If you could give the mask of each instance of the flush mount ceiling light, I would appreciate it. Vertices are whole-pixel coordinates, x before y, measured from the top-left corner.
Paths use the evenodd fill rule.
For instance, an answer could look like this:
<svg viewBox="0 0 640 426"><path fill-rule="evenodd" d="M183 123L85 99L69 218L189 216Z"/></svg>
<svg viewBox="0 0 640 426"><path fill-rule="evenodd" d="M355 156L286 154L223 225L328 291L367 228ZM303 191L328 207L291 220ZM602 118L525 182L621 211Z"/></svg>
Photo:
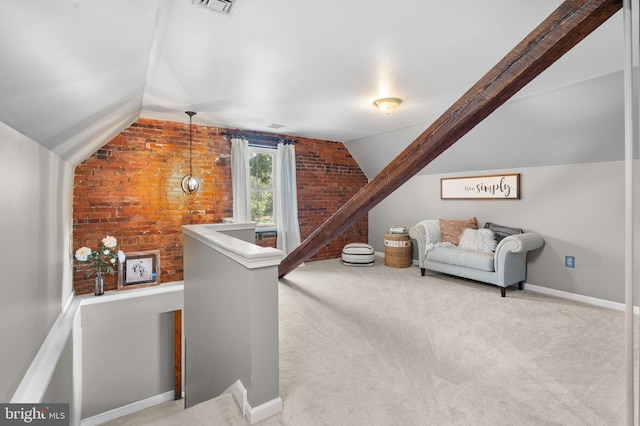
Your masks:
<svg viewBox="0 0 640 426"><path fill-rule="evenodd" d="M192 0L192 4L200 6L212 11L218 12L226 15L230 15L234 12L237 5L238 0Z"/></svg>
<svg viewBox="0 0 640 426"><path fill-rule="evenodd" d="M389 114L399 106L402 100L398 98L382 98L374 101L374 105L382 111Z"/></svg>
<svg viewBox="0 0 640 426"><path fill-rule="evenodd" d="M181 185L183 191L187 194L192 194L198 191L200 184L200 179L193 175L192 166L192 117L197 113L192 111L187 111L185 112L189 117L189 175L185 176L182 180Z"/></svg>

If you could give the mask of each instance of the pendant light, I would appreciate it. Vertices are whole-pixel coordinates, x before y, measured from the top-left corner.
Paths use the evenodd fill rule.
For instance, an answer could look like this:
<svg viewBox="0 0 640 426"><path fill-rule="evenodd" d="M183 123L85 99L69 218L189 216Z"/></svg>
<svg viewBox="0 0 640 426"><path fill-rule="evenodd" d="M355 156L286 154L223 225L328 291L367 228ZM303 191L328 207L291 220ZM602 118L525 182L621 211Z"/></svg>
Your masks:
<svg viewBox="0 0 640 426"><path fill-rule="evenodd" d="M184 176L181 183L182 190L187 194L192 194L198 191L200 186L200 182L199 178L193 175L192 166L192 117L197 113L192 111L188 111L184 112L189 116L189 133L190 137L189 142L189 175Z"/></svg>

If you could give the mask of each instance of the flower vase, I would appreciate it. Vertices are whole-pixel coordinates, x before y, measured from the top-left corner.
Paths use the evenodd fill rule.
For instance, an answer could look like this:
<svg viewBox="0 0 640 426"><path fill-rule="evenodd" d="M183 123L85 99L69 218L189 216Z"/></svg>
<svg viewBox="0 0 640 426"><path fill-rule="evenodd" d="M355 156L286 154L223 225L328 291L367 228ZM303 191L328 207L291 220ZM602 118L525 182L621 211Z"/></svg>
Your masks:
<svg viewBox="0 0 640 426"><path fill-rule="evenodd" d="M101 271L99 271L96 276L95 279L95 296L99 296L104 294L104 278Z"/></svg>

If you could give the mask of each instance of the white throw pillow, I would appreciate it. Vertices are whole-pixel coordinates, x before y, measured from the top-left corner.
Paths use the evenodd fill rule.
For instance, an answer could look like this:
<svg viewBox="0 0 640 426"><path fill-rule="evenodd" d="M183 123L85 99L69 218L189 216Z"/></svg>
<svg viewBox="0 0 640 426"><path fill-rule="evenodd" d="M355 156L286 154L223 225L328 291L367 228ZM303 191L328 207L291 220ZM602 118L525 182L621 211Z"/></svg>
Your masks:
<svg viewBox="0 0 640 426"><path fill-rule="evenodd" d="M494 233L490 229L486 229L465 229L462 234L459 245L460 248L476 251L491 252L495 250L496 244Z"/></svg>

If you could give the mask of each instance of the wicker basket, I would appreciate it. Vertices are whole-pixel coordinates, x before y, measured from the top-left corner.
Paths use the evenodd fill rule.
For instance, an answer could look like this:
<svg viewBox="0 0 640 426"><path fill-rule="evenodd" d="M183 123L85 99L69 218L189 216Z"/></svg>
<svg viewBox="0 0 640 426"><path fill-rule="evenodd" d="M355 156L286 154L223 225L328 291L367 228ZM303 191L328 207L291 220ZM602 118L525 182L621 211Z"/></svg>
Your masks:
<svg viewBox="0 0 640 426"><path fill-rule="evenodd" d="M405 268L411 266L412 262L411 255L412 254L410 236L405 233L403 234L385 234L384 244L385 246L385 258L384 262L386 266L400 268Z"/></svg>

